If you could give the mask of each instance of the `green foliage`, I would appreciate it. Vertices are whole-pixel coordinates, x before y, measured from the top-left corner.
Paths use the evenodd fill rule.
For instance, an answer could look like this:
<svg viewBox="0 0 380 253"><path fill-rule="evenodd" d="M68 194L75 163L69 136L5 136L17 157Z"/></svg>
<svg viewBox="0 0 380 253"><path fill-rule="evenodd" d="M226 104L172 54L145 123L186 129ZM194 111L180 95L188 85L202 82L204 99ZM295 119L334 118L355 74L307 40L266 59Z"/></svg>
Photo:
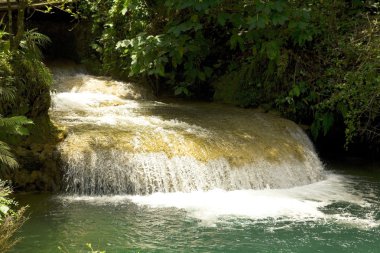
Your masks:
<svg viewBox="0 0 380 253"><path fill-rule="evenodd" d="M10 52L9 48L0 51L0 114L5 115L25 115L29 117L34 118L47 113L50 103L50 86L52 79L50 72L42 62L42 55L39 47L46 45L50 40L46 36L39 33L34 30L23 32L23 36L20 45L19 50ZM9 44L5 39L0 37L0 44Z"/></svg>
<svg viewBox="0 0 380 253"><path fill-rule="evenodd" d="M33 122L24 116L12 116L4 118L4 114L10 115L14 113L17 102L23 99L18 86L21 83L20 80L25 80L26 76L17 75L18 71L13 62L16 55L24 55L18 59L35 62L38 57L37 50L34 46L33 41L42 42L38 39L29 37L29 33L25 34L24 38L21 42L22 50L15 52L10 52L10 42L5 38L8 34L0 30L0 174L7 168L13 169L19 167L15 158L6 142L10 136L17 135L28 135L30 131L25 127ZM26 208L24 207L15 212L18 204L7 196L13 191L0 179L0 252L8 252L19 239L15 237L15 234L20 228L26 220L24 213ZM27 54L33 51L33 56ZM3 24L0 21L0 27Z"/></svg>
<svg viewBox="0 0 380 253"><path fill-rule="evenodd" d="M94 249L91 243L86 243L86 248L88 251L86 252L91 253L106 253L106 251L102 251L96 250ZM68 251L64 246L60 247L62 246L58 246L59 251L65 253L69 253L69 249Z"/></svg>
<svg viewBox="0 0 380 253"><path fill-rule="evenodd" d="M380 116L380 78L378 72L380 62L370 62L366 62L364 67L371 69L357 70L347 71L343 76L342 83L338 83L330 97L317 105L316 109L319 114L311 127L319 128L323 127L325 133L331 128L332 123L324 123L326 117L332 117L339 114L346 126L345 132L346 136L346 145L356 141L355 138L360 138L368 142L377 143L380 141L379 114ZM322 123L322 125L317 125Z"/></svg>
<svg viewBox="0 0 380 253"><path fill-rule="evenodd" d="M0 52L2 52L6 51L10 49L10 44L8 40L4 40L5 37L8 36L8 33L4 31L6 30L0 30ZM0 20L0 24L2 23ZM1 25L0 27L1 29Z"/></svg>
<svg viewBox="0 0 380 253"><path fill-rule="evenodd" d="M29 125L34 123L24 116L16 116L7 118L3 118L0 114L0 169L4 168L2 167L15 168L19 166L15 158L11 152L10 148L4 141L8 139L10 135L28 135L29 133L28 129L24 126ZM4 101L0 96L0 102ZM8 97L5 98L8 99ZM7 101L9 100L4 100Z"/></svg>
<svg viewBox="0 0 380 253"><path fill-rule="evenodd" d="M10 57L7 50L1 51L0 49L0 102L5 103L11 103L15 98L16 94L16 90L13 84L14 84L13 70L11 65L9 61L10 61ZM0 44L2 44L2 40L0 35ZM1 115L1 111L0 109L0 113Z"/></svg>
<svg viewBox="0 0 380 253"><path fill-rule="evenodd" d="M16 232L17 232L27 219L24 215L26 209L25 207L21 208L17 211L14 210L17 208L17 202L16 202L8 197L12 192L10 188L5 185L5 182L0 181L0 242L0 252L6 252L10 250L20 239L15 237Z"/></svg>
<svg viewBox="0 0 380 253"><path fill-rule="evenodd" d="M292 48L293 62L291 58L288 65L289 74L283 75L285 92L281 95L277 91L276 105L285 115L299 122L311 125L311 133L316 138L329 133L332 128L338 129L344 124L346 139L346 148L352 143L364 142L371 143L376 147L376 143L380 142L379 114L380 110L379 55L380 51L379 42L379 5L372 1L357 1L351 4L346 1L322 2L310 2L310 19L316 29L317 38L310 43L313 50L309 47L300 48L297 52Z"/></svg>
<svg viewBox="0 0 380 253"><path fill-rule="evenodd" d="M4 220L4 218L8 215L13 215L15 214L11 207L16 205L16 202L6 197L12 192L10 188L6 186L5 187L5 182L1 181L0 182L0 225Z"/></svg>
<svg viewBox="0 0 380 253"><path fill-rule="evenodd" d="M20 43L21 52L27 57L25 58L32 59L41 60L43 56L42 55L40 48L45 46L51 42L50 38L43 34L39 33L36 29L26 31L23 35L23 38Z"/></svg>
<svg viewBox="0 0 380 253"><path fill-rule="evenodd" d="M105 251L102 251L94 250L91 244L89 243L86 244L86 245L88 249L89 249L91 253L105 253Z"/></svg>
<svg viewBox="0 0 380 253"><path fill-rule="evenodd" d="M32 121L27 119L25 116L17 116L5 118L4 119L0 113L0 168L6 167L13 168L17 168L18 164L10 150L9 146L4 142L11 135L29 135L28 129L24 126L32 124ZM15 94L16 90L10 83L14 80L11 78L0 79L0 104L4 103L7 104L12 104L15 98ZM10 71L9 69L3 69L3 72Z"/></svg>
<svg viewBox="0 0 380 253"><path fill-rule="evenodd" d="M0 116L0 174L5 168L9 168L13 169L18 167L18 164L13 154L12 153L10 148L4 141L8 140L9 136L14 135L28 135L29 133L28 129L24 126L29 125L34 123L24 116L16 116L8 118L4 118Z"/></svg>
<svg viewBox="0 0 380 253"><path fill-rule="evenodd" d="M25 117L26 116L12 116L14 117L4 118L0 118L0 130L1 128L0 138L4 136L5 135L13 134L14 135L24 135L24 136L29 134L29 130L24 126L27 125L33 124L33 122Z"/></svg>
<svg viewBox="0 0 380 253"><path fill-rule="evenodd" d="M320 51L328 49L322 66L323 70L317 83L320 95L320 100L314 104L315 115L312 127L315 137L319 133L326 134L334 125L336 121L342 121L345 126L346 146L354 142L364 142L376 144L380 142L380 78L380 57L380 43L379 6L371 1L362 2L358 1L356 5L348 6L341 3L336 10L342 19L330 21L326 30L334 30L334 33L327 37L318 45ZM336 48L331 47L333 43L337 43Z"/></svg>
<svg viewBox="0 0 380 253"><path fill-rule="evenodd" d="M284 44L302 45L311 40L315 31L308 21L310 18L307 10L287 1L228 1L224 0L190 1L168 0L162 1L117 0L119 1L83 1L80 9L83 16L92 19L94 36L98 37L92 46L104 64L106 73L109 69L122 69L131 76L148 76L150 80L159 80L172 87L175 94L182 94L189 95L199 87L206 86L217 79L220 75L232 69L234 65L249 64L252 60L257 63L263 61L271 65L281 64L282 55L281 48Z"/></svg>
<svg viewBox="0 0 380 253"><path fill-rule="evenodd" d="M206 90L214 89L214 100L235 104L245 107L265 105L277 109L286 116L300 123L309 125L315 138L328 134L332 128L340 128L343 124L347 142L367 141L379 143L379 56L379 6L377 1L311 1L266 0L262 1L213 0L167 0L161 1L121 0L91 1L87 0L79 2L77 15L81 19L87 19L92 26L94 41L91 45L93 49L92 57L101 60L104 74L122 72L126 75L150 80L156 89L158 85L164 89L170 88L176 96L204 97Z"/></svg>
<svg viewBox="0 0 380 253"><path fill-rule="evenodd" d="M0 167L2 170L3 166L5 166L11 168L17 168L18 166L18 164L13 154L11 153L10 148L7 144L1 141L0 142Z"/></svg>
<svg viewBox="0 0 380 253"><path fill-rule="evenodd" d="M20 49L16 52L11 52L9 47L2 47L0 54L0 149L0 169L9 168L16 168L18 165L9 147L6 143L12 136L24 136L30 134L27 126L34 123L25 116L10 116L16 114L26 114L30 111L30 117L37 114L33 112L33 106L37 103L43 91L49 96L48 86L51 81L51 75L41 61L41 54L38 47L49 41L47 37L38 33L34 30L24 32L24 36L20 43ZM5 39L5 34L3 31L0 35L0 45L9 44ZM3 115L10 115L4 119Z"/></svg>

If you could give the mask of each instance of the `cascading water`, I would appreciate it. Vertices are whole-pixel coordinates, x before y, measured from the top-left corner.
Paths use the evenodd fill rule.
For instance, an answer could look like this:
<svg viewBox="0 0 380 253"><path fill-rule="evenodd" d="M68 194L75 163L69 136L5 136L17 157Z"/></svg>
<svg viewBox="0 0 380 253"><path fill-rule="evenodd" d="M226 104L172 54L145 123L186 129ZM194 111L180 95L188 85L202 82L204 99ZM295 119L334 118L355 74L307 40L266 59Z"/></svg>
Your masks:
<svg viewBox="0 0 380 253"><path fill-rule="evenodd" d="M83 244L87 242L107 252L285 252L335 252L376 253L380 247L380 181L379 165L366 167L356 164L343 164L344 171L330 164L325 172L308 138L296 124L273 115L208 103L173 103L153 102L148 92L138 86L79 73L78 69L66 67L54 70L56 82L51 118L68 129L68 135L58 148L62 161L67 195L21 194L30 206L32 215L21 231L23 239L11 253L55 252L60 244L65 252L83 252Z"/></svg>
<svg viewBox="0 0 380 253"><path fill-rule="evenodd" d="M323 167L315 152L312 144L302 130L292 122L273 115L214 104L194 103L167 103L151 101L149 93L140 87L130 84L70 71L55 70L55 86L56 92L53 96L53 105L50 116L57 122L67 127L70 134L59 148L64 168L66 188L68 192L83 195L120 194L146 194L156 192L186 192L216 189L230 190L274 188L288 188L313 183L324 178Z"/></svg>

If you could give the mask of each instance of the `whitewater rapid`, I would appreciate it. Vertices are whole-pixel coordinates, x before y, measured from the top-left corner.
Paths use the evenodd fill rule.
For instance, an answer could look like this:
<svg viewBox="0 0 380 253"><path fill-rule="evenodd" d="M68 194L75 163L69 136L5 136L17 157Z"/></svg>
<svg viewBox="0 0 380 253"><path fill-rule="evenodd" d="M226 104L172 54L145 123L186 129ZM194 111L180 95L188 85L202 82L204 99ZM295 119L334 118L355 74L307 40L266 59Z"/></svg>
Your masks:
<svg viewBox="0 0 380 253"><path fill-rule="evenodd" d="M55 93L53 97L53 106L50 113L53 120L68 129L68 136L58 149L62 162L65 179L66 191L74 194L87 195L122 194L148 194L158 192L188 192L221 189L228 191L248 189L287 188L317 182L324 178L324 169L307 135L294 123L271 114L214 104L200 103L173 103L152 101L148 91L138 85L116 81L105 77L97 77L73 71L55 71Z"/></svg>
<svg viewBox="0 0 380 253"><path fill-rule="evenodd" d="M276 221L306 222L310 221L322 223L333 221L370 229L379 225L375 210L379 204L370 201L374 197L355 191L357 182L343 176L327 174L307 135L294 123L274 115L251 110L246 110L215 104L154 101L147 90L134 84L116 81L108 78L91 76L80 71L55 71L55 92L50 115L55 122L67 128L68 135L58 148L63 167L66 193L58 198L67 203L82 201L92 205L115 205L133 203L143 208L184 210L187 214L207 225L214 225L222 220L239 219L261 222Z"/></svg>

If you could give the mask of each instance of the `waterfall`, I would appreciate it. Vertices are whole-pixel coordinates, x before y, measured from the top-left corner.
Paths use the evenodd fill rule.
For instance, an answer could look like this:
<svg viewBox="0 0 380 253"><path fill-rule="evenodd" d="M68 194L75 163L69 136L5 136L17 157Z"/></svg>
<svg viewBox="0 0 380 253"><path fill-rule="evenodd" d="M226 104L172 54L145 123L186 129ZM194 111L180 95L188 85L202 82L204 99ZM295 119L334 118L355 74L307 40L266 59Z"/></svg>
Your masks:
<svg viewBox="0 0 380 253"><path fill-rule="evenodd" d="M294 123L271 114L208 103L161 102L153 101L147 89L137 85L70 71L55 71L55 94L53 94L53 104L50 114L53 120L68 129L69 135L60 145L58 149L61 156L65 183L67 192L82 195L121 194L147 194L155 192L180 192L203 191L215 189L233 190L248 189L286 188L313 183L324 178L323 167L307 135Z"/></svg>

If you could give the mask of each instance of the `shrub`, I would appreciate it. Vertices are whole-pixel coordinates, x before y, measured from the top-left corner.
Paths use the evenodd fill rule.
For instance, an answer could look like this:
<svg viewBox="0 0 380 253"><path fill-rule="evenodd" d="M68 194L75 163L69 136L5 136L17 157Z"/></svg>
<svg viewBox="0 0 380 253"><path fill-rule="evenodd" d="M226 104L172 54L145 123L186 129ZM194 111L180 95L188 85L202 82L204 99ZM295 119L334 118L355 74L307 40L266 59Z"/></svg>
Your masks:
<svg viewBox="0 0 380 253"><path fill-rule="evenodd" d="M21 207L18 211L14 211L17 205L16 202L8 198L8 196L11 192L11 189L9 187L5 186L5 182L0 181L0 252L6 252L12 248L19 240L20 238L14 237L17 232L27 219L24 214L27 207Z"/></svg>

